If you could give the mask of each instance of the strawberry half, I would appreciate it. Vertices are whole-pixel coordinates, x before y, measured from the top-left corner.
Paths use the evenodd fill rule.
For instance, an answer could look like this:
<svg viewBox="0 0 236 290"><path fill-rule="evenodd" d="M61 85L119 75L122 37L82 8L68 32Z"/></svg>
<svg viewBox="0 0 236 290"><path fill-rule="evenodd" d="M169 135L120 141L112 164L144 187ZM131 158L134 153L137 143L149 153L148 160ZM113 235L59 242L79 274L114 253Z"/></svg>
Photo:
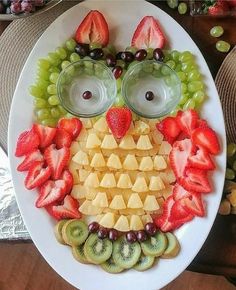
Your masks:
<svg viewBox="0 0 236 290"><path fill-rule="evenodd" d="M196 111L191 109L190 109L186 111L178 111L176 118L178 124L180 128L183 132L189 136L191 136L192 131L197 127L197 122L199 118L199 117Z"/></svg>
<svg viewBox="0 0 236 290"><path fill-rule="evenodd" d="M58 200L59 200L65 196L66 188L66 182L63 180L57 180L55 181L49 180L43 184L40 189L40 193L38 199L37 199L35 204L37 208L40 208L48 205Z"/></svg>
<svg viewBox="0 0 236 290"><path fill-rule="evenodd" d="M44 153L44 157L48 165L51 170L53 179L55 180L59 179L61 175L69 160L70 156L70 149L66 147L60 148L62 149L57 150L54 144L52 144L46 149Z"/></svg>
<svg viewBox="0 0 236 290"><path fill-rule="evenodd" d="M190 197L191 195L190 193L183 188L180 184L176 183L173 189L173 199L176 201L181 199Z"/></svg>
<svg viewBox="0 0 236 290"><path fill-rule="evenodd" d="M196 154L191 156L188 158L189 166L190 167L196 168L204 170L213 170L215 169L215 165L209 155L207 150L202 147L199 147L197 150Z"/></svg>
<svg viewBox="0 0 236 290"><path fill-rule="evenodd" d="M162 120L162 121L156 124L156 128L162 133L166 141L167 141L171 144L173 144L173 143L179 135L181 131L175 118L173 117L166 117L166 118Z"/></svg>
<svg viewBox="0 0 236 290"><path fill-rule="evenodd" d="M41 150L35 149L33 151L27 154L22 162L22 163L19 164L17 168L18 171L27 171L35 161L39 161L43 162L44 160L43 156L40 151Z"/></svg>
<svg viewBox="0 0 236 290"><path fill-rule="evenodd" d="M63 146L64 148L64 146L69 148L70 147L72 142L72 138L71 134L64 130L65 129L60 129L58 128L56 132L55 139L54 137L54 142L56 145L57 149L61 149Z"/></svg>
<svg viewBox="0 0 236 290"><path fill-rule="evenodd" d="M37 134L39 136L40 144L40 148L45 148L52 144L54 138L57 130L54 128L49 127L38 124L34 124L33 126L34 130Z"/></svg>
<svg viewBox="0 0 236 290"><path fill-rule="evenodd" d="M113 107L108 110L106 115L106 119L108 126L112 132L112 133L115 137L119 139L123 137L124 137L130 126L132 119L132 115L131 111L127 108Z"/></svg>
<svg viewBox="0 0 236 290"><path fill-rule="evenodd" d="M69 133L72 137L74 139L80 134L82 127L82 123L78 118L74 118L66 119L68 118L63 118L59 120L57 127L60 129L62 129Z"/></svg>
<svg viewBox="0 0 236 290"><path fill-rule="evenodd" d="M96 43L103 45L101 46L105 46L108 44L109 40L109 30L108 25L103 15L99 11L95 10L91 10L86 16L81 23L77 29L75 37L77 43L81 43L85 44Z"/></svg>
<svg viewBox="0 0 236 290"><path fill-rule="evenodd" d="M67 169L63 171L61 176L60 179L64 180L66 183L66 194L70 193L71 190L73 186L73 176L68 169Z"/></svg>
<svg viewBox="0 0 236 290"><path fill-rule="evenodd" d="M187 210L184 208L180 200L177 201L176 200L172 207L170 213L170 215L168 219L169 221L179 225L181 225L190 220L193 219L193 215Z"/></svg>
<svg viewBox="0 0 236 290"><path fill-rule="evenodd" d="M165 38L164 33L163 33L159 23L157 21L153 16L145 16L138 25L134 33L132 38L131 45L139 49L156 48L163 48L165 44Z"/></svg>
<svg viewBox="0 0 236 290"><path fill-rule="evenodd" d="M15 152L15 156L18 157L25 155L29 153L33 150L38 148L40 142L39 139L38 135L36 133L33 128L29 131L25 131L22 133L20 135L17 141L16 151Z"/></svg>
<svg viewBox="0 0 236 290"><path fill-rule="evenodd" d="M220 147L218 139L216 134L215 131L210 128L197 128L193 131L192 136L192 142L197 145L203 147L211 154L217 155L220 151Z"/></svg>
<svg viewBox="0 0 236 290"><path fill-rule="evenodd" d="M193 192L191 192L191 196L187 198L185 198L180 201L184 209L191 214L202 217L205 216L205 211L203 203L201 194Z"/></svg>
<svg viewBox="0 0 236 290"><path fill-rule="evenodd" d="M43 168L43 162L37 161L33 163L29 169L28 173L25 179L25 187L29 190L39 187L49 179L51 175L51 171L49 167Z"/></svg>

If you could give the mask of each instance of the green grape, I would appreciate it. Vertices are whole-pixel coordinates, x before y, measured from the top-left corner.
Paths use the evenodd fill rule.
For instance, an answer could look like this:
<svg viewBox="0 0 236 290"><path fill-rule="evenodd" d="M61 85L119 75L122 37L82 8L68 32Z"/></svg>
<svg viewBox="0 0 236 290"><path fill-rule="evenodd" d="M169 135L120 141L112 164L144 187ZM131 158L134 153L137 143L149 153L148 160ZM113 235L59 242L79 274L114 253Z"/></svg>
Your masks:
<svg viewBox="0 0 236 290"><path fill-rule="evenodd" d="M236 171L236 159L233 164L233 170Z"/></svg>
<svg viewBox="0 0 236 290"><path fill-rule="evenodd" d="M37 111L37 116L38 120L41 120L45 119L50 118L51 114L50 115L50 110L46 108L44 108Z"/></svg>
<svg viewBox="0 0 236 290"><path fill-rule="evenodd" d="M122 67L124 69L126 67L126 63L122 60L117 60L117 61L116 65Z"/></svg>
<svg viewBox="0 0 236 290"><path fill-rule="evenodd" d="M153 53L154 49L152 48L148 48L147 50L147 54L146 59L153 59Z"/></svg>
<svg viewBox="0 0 236 290"><path fill-rule="evenodd" d="M99 48L102 48L102 45L98 43L90 43L89 46L90 51L91 50Z"/></svg>
<svg viewBox="0 0 236 290"><path fill-rule="evenodd" d="M182 64L182 68L181 68L183 72L184 72L188 73L194 69L194 66L192 62L183 62Z"/></svg>
<svg viewBox="0 0 236 290"><path fill-rule="evenodd" d="M48 60L44 59L39 59L37 63L38 63L38 66L41 70L41 68L45 70L48 70L50 67L50 62Z"/></svg>
<svg viewBox="0 0 236 290"><path fill-rule="evenodd" d="M76 62L80 60L80 56L76 53L75 52L70 55L70 61L73 62L71 63Z"/></svg>
<svg viewBox="0 0 236 290"><path fill-rule="evenodd" d="M128 51L132 53L133 54L135 54L137 52L137 48L132 46L127 46L129 47L126 47L125 51Z"/></svg>
<svg viewBox="0 0 236 290"><path fill-rule="evenodd" d="M54 106L60 104L60 101L57 95L51 95L48 99L48 103L52 106Z"/></svg>
<svg viewBox="0 0 236 290"><path fill-rule="evenodd" d="M120 91L121 90L121 86L122 82L120 78L119 77L116 81L117 91Z"/></svg>
<svg viewBox="0 0 236 290"><path fill-rule="evenodd" d="M167 67L163 65L161 68L161 73L165 76L169 75L170 73L170 69Z"/></svg>
<svg viewBox="0 0 236 290"><path fill-rule="evenodd" d="M193 92L192 93L202 90L204 86L202 82L200 81L193 81L187 84L189 85L187 87L189 92Z"/></svg>
<svg viewBox="0 0 236 290"><path fill-rule="evenodd" d="M180 63L178 63L175 68L175 71L178 72L182 72L182 64Z"/></svg>
<svg viewBox="0 0 236 290"><path fill-rule="evenodd" d="M222 26L215 26L211 28L210 33L210 35L213 37L217 37L215 38L222 36L224 32L224 30Z"/></svg>
<svg viewBox="0 0 236 290"><path fill-rule="evenodd" d="M66 60L67 61L63 61L61 64L61 66L62 70L63 70L72 63L70 62Z"/></svg>
<svg viewBox="0 0 236 290"><path fill-rule="evenodd" d="M108 54L116 55L116 50L114 46L113 45L109 45L103 48L103 52L105 56Z"/></svg>
<svg viewBox="0 0 236 290"><path fill-rule="evenodd" d="M60 110L62 115L64 115L68 112L60 105L58 105L59 110Z"/></svg>
<svg viewBox="0 0 236 290"><path fill-rule="evenodd" d="M174 9L178 7L178 0L167 0L167 2L168 6L172 9Z"/></svg>
<svg viewBox="0 0 236 290"><path fill-rule="evenodd" d="M171 69L175 69L176 65L176 63L172 60L167 61L166 63Z"/></svg>
<svg viewBox="0 0 236 290"><path fill-rule="evenodd" d="M43 119L41 122L42 125L52 127L56 127L57 123L57 119L47 118L48 119Z"/></svg>
<svg viewBox="0 0 236 290"><path fill-rule="evenodd" d="M115 106L123 107L125 103L123 97L119 94L118 94L115 101Z"/></svg>
<svg viewBox="0 0 236 290"><path fill-rule="evenodd" d="M236 152L236 144L235 143L231 143L227 145L227 157L232 157Z"/></svg>
<svg viewBox="0 0 236 290"><path fill-rule="evenodd" d="M193 56L191 52L187 51L185 51L181 53L179 57L179 61L182 62L186 62L191 61L193 60Z"/></svg>
<svg viewBox="0 0 236 290"><path fill-rule="evenodd" d="M66 59L67 55L67 54L66 50L62 47L57 47L55 51L57 55L58 55L61 60L62 60Z"/></svg>
<svg viewBox="0 0 236 290"><path fill-rule="evenodd" d="M43 91L41 87L40 89L40 87L36 85L33 85L29 87L29 91L30 95L32 95L34 97L41 98L43 95Z"/></svg>
<svg viewBox="0 0 236 290"><path fill-rule="evenodd" d="M74 51L77 43L76 42L75 40L71 38L72 39L67 40L65 46L66 44L66 48L70 51Z"/></svg>
<svg viewBox="0 0 236 290"><path fill-rule="evenodd" d="M47 90L48 94L52 95L56 95L57 91L56 86L55 84L50 84L47 88Z"/></svg>
<svg viewBox="0 0 236 290"><path fill-rule="evenodd" d="M47 101L45 99L39 98L35 98L34 101L34 107L38 109L41 109L47 107Z"/></svg>
<svg viewBox="0 0 236 290"><path fill-rule="evenodd" d="M182 82L181 85L181 90L182 94L186 93L187 91L187 87L186 83Z"/></svg>
<svg viewBox="0 0 236 290"><path fill-rule="evenodd" d="M51 83L56 84L59 77L59 73L51 73L49 79L51 82Z"/></svg>
<svg viewBox="0 0 236 290"><path fill-rule="evenodd" d="M178 5L178 10L179 14L184 15L182 14L186 14L188 8L186 3L182 2Z"/></svg>
<svg viewBox="0 0 236 290"><path fill-rule="evenodd" d="M217 41L216 45L216 49L221 52L227 52L229 51L231 46L228 42L222 40L218 40L220 41Z"/></svg>
<svg viewBox="0 0 236 290"><path fill-rule="evenodd" d="M188 100L189 99L189 95L187 94L182 94L182 95L179 102L180 105L184 105Z"/></svg>
<svg viewBox="0 0 236 290"><path fill-rule="evenodd" d="M59 108L55 107L51 109L51 116L54 118L59 118L61 116L61 112Z"/></svg>
<svg viewBox="0 0 236 290"><path fill-rule="evenodd" d="M205 94L204 92L200 90L201 91L196 91L193 95L192 97L195 101L197 104L201 104L204 100L205 98Z"/></svg>
<svg viewBox="0 0 236 290"><path fill-rule="evenodd" d="M50 73L59 73L62 71L57 67L51 67L49 70Z"/></svg>
<svg viewBox="0 0 236 290"><path fill-rule="evenodd" d="M193 70L189 72L187 76L187 79L189 82L194 81L201 79L201 75L199 71L197 70Z"/></svg>
<svg viewBox="0 0 236 290"><path fill-rule="evenodd" d="M226 172L225 177L226 179L231 180L235 179L235 173L232 169L228 168L226 168Z"/></svg>
<svg viewBox="0 0 236 290"><path fill-rule="evenodd" d="M50 83L51 82L41 79L38 78L36 84L36 86L40 87L42 90L42 91L46 91L47 88Z"/></svg>
<svg viewBox="0 0 236 290"><path fill-rule="evenodd" d="M47 70L40 68L39 68L37 72L37 77L44 80L48 81L49 79L50 72Z"/></svg>
<svg viewBox="0 0 236 290"><path fill-rule="evenodd" d="M177 73L177 74L179 78L182 82L186 80L186 74L184 72L180 71L178 72Z"/></svg>
<svg viewBox="0 0 236 290"><path fill-rule="evenodd" d="M170 54L171 59L175 61L176 62L180 61L179 60L180 52L179 52L175 50L173 50Z"/></svg>
<svg viewBox="0 0 236 290"><path fill-rule="evenodd" d="M192 99L188 99L188 101L184 104L183 109L183 110L194 109L195 105L195 101Z"/></svg>
<svg viewBox="0 0 236 290"><path fill-rule="evenodd" d="M48 54L48 59L51 64L52 65L54 66L58 66L60 63L61 62L57 53L51 52L49 53Z"/></svg>

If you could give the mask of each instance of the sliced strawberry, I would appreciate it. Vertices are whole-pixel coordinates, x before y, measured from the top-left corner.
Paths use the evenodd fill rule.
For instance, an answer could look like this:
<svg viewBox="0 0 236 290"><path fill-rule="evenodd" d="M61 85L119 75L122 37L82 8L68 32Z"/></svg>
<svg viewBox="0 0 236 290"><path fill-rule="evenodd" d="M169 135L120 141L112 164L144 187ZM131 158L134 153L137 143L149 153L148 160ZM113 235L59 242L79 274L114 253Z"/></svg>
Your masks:
<svg viewBox="0 0 236 290"><path fill-rule="evenodd" d="M191 136L192 131L197 127L197 122L199 118L198 113L194 110L190 109L186 111L178 111L176 118L178 124L181 130L189 136Z"/></svg>
<svg viewBox="0 0 236 290"><path fill-rule="evenodd" d="M79 43L87 44L92 43L97 43L103 45L101 46L105 46L108 44L109 40L109 30L108 25L103 15L99 11L95 10L91 10L83 20L77 29L75 38L78 44Z"/></svg>
<svg viewBox="0 0 236 290"><path fill-rule="evenodd" d="M173 222L176 225L181 225L188 221L192 220L193 219L193 215L186 210L183 206L180 199L177 202L176 200L171 209L170 215L168 219L169 222Z"/></svg>
<svg viewBox="0 0 236 290"><path fill-rule="evenodd" d="M178 135L178 136L176 140L179 141L186 139L190 138L189 137L186 133L182 132Z"/></svg>
<svg viewBox="0 0 236 290"><path fill-rule="evenodd" d="M35 161L31 166L25 179L25 187L30 190L35 188L38 187L39 187L49 179L51 175L51 171L49 167L43 168L43 162L37 161Z"/></svg>
<svg viewBox="0 0 236 290"><path fill-rule="evenodd" d="M190 167L196 168L204 170L213 170L215 169L215 165L209 155L207 150L202 147L199 147L197 150L196 154L191 156L188 158L189 166Z"/></svg>
<svg viewBox="0 0 236 290"><path fill-rule="evenodd" d="M185 176L179 178L179 183L187 190L191 192L195 192L208 193L212 190L208 180L206 171L200 170L201 169L189 168L185 170Z"/></svg>
<svg viewBox="0 0 236 290"><path fill-rule="evenodd" d="M156 48L163 48L165 44L165 38L164 33L163 33L159 23L157 21L153 16L145 16L138 25L134 33L132 38L131 45L139 49Z"/></svg>
<svg viewBox="0 0 236 290"><path fill-rule="evenodd" d="M161 229L162 229L167 226L166 224L168 223L168 219L170 215L171 210L175 202L173 198L173 196L169 196L165 201L163 204L163 211L162 215L155 218L154 221L157 227Z"/></svg>
<svg viewBox="0 0 236 290"><path fill-rule="evenodd" d="M18 171L27 171L35 161L39 161L43 162L44 160L43 156L40 151L41 150L35 149L34 150L27 154L22 162L22 163L19 164L17 168Z"/></svg>
<svg viewBox="0 0 236 290"><path fill-rule="evenodd" d="M71 134L64 130L65 129L60 129L58 128L54 139L54 143L56 144L57 149L61 149L63 146L64 148L64 146L69 148L70 147L72 142L72 138Z"/></svg>
<svg viewBox="0 0 236 290"><path fill-rule="evenodd" d="M190 193L183 188L180 184L176 183L173 189L173 199L176 201L181 199L190 197L191 195Z"/></svg>
<svg viewBox="0 0 236 290"><path fill-rule="evenodd" d="M216 134L215 131L210 128L197 128L193 131L192 135L192 139L193 143L199 146L201 146L208 150L208 152L215 155L219 153L220 151L220 147L218 139Z"/></svg>
<svg viewBox="0 0 236 290"><path fill-rule="evenodd" d="M54 138L57 130L54 128L49 127L38 124L34 124L33 126L34 130L37 134L39 136L40 144L40 148L45 148L52 144Z"/></svg>
<svg viewBox="0 0 236 290"><path fill-rule="evenodd" d="M73 186L73 176L68 169L67 169L63 171L61 176L60 179L64 180L66 183L66 194L70 193L71 190Z"/></svg>
<svg viewBox="0 0 236 290"><path fill-rule="evenodd" d="M79 135L82 128L82 123L78 118L74 118L66 119L68 118L63 118L59 120L57 127L60 129L62 129L68 132L72 137L74 139Z"/></svg>
<svg viewBox="0 0 236 290"><path fill-rule="evenodd" d="M207 121L203 119L199 119L197 122L197 127L200 128L208 128L209 127Z"/></svg>
<svg viewBox="0 0 236 290"><path fill-rule="evenodd" d="M66 147L62 147L61 149L57 150L54 144L53 144L46 148L46 149L44 153L44 157L48 165L51 170L53 179L55 180L60 178L61 175L69 160L70 156L70 149Z"/></svg>
<svg viewBox="0 0 236 290"><path fill-rule="evenodd" d="M107 111L106 118L106 119L108 126L112 132L112 133L117 139L121 138L125 135L129 128L132 120L132 115L131 111L127 108L113 107Z"/></svg>
<svg viewBox="0 0 236 290"><path fill-rule="evenodd" d="M39 144L39 138L33 128L29 131L25 131L22 133L20 135L17 141L16 151L15 152L15 156L18 157L25 155L29 153L33 150L38 148Z"/></svg>
<svg viewBox="0 0 236 290"><path fill-rule="evenodd" d="M43 184L40 189L40 193L35 205L39 208L43 207L55 202L55 201L59 200L64 197L66 190L66 182L63 180L57 180L55 181L49 180Z"/></svg>
<svg viewBox="0 0 236 290"><path fill-rule="evenodd" d="M165 140L167 140L170 144L174 144L173 143L176 139L180 133L181 131L175 118L173 117L167 117L160 122L156 124L157 129L164 135Z"/></svg>
<svg viewBox="0 0 236 290"><path fill-rule="evenodd" d="M203 203L201 194L193 192L191 192L191 196L187 198L185 198L180 201L186 211L187 211L191 214L197 216L203 217L205 215L205 211Z"/></svg>

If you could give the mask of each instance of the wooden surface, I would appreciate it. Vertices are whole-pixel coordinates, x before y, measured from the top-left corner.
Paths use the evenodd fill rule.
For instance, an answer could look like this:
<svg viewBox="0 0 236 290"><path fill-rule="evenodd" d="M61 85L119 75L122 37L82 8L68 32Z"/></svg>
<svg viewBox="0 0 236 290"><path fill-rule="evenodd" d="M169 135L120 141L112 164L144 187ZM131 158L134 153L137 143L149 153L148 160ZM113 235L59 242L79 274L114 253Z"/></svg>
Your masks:
<svg viewBox="0 0 236 290"><path fill-rule="evenodd" d="M0 245L0 290L73 290L74 288L56 274L44 260L38 252L34 245L30 243L20 242L2 242ZM217 274L236 277L236 227L235 216L217 216L216 220L209 236L203 247L188 269L193 271L206 273ZM215 46L216 40L209 35L210 28L216 25L221 25L226 29L222 39L229 41L232 45L236 45L236 34L235 30L236 24L236 18L219 18L182 16L178 15L178 13L168 8L164 2L154 2L172 16L180 23L191 36L205 57L214 78L226 55L216 51ZM198 276L189 276L189 272L185 272L174 282L164 289L166 290L183 289L206 289L203 285L207 285L211 278L201 278L194 285L194 280ZM216 278L211 286L207 287L208 290L229 290L234 289L229 285L225 286L225 281L219 280L221 278ZM0 23L0 35L9 23ZM186 281L183 287L181 277L184 275ZM190 282L191 288L185 284ZM194 244L194 240L189 242Z"/></svg>

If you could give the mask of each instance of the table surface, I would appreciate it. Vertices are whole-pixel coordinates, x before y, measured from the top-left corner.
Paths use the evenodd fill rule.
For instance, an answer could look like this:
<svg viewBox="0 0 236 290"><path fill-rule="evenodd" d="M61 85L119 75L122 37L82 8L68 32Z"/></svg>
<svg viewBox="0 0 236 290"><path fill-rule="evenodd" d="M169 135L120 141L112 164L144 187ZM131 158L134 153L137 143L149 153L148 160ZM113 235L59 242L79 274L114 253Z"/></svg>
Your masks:
<svg viewBox="0 0 236 290"><path fill-rule="evenodd" d="M1 242L0 247L0 260L3 261L0 273L0 290L6 290L10 289L13 290L26 289L30 290L41 289L51 289L70 290L75 289L56 274L44 260L32 243L26 242ZM236 227L235 216L220 216L218 215L208 238L199 253L191 264L188 269L194 271L236 277ZM215 77L220 66L225 58L226 54L218 52L215 48L215 39L209 35L210 28L216 25L223 25L225 32L222 38L228 41L233 45L236 45L236 34L235 30L236 24L236 18L192 17L188 15L180 16L177 11L169 9L165 3L154 1L157 5L168 13L180 23L191 36L198 46L206 60L212 73L213 77ZM4 30L10 22L0 22L0 35Z"/></svg>

